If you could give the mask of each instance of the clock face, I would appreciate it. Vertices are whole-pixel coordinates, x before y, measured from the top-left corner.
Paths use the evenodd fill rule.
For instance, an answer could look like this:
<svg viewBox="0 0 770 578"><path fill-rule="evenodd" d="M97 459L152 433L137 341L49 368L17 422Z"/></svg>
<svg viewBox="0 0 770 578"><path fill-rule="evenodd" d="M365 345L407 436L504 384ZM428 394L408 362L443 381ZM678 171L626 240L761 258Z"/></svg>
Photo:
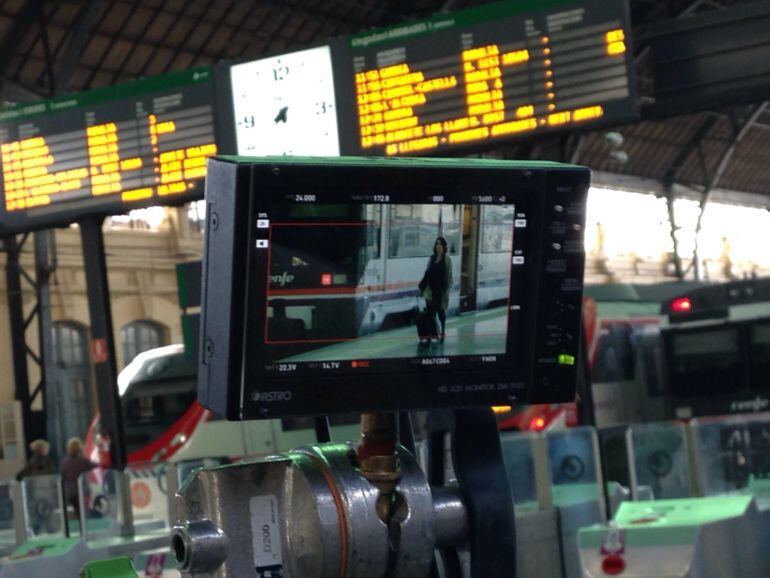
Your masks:
<svg viewBox="0 0 770 578"><path fill-rule="evenodd" d="M331 55L330 47L324 46L236 65L231 67L231 81L236 128L237 154L253 156L276 155L339 156L339 143Z"/></svg>

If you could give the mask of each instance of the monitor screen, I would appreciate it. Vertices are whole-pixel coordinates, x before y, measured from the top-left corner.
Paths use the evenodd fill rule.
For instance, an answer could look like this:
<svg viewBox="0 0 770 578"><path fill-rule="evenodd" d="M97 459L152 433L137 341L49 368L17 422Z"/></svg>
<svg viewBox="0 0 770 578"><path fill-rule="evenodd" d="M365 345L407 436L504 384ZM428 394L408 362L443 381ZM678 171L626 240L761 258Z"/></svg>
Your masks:
<svg viewBox="0 0 770 578"><path fill-rule="evenodd" d="M356 411L572 399L578 344L584 250L582 233L588 172L551 163L527 172L515 163L438 160L330 159L224 159L211 162L206 199L218 223L207 226L203 330L206 341L199 394L203 403L235 419ZM224 383L230 388L226 409L213 400Z"/></svg>
<svg viewBox="0 0 770 578"><path fill-rule="evenodd" d="M511 281L520 278L513 256L516 223L524 227L526 215L517 213L514 205L499 199L483 204L445 198L434 203L407 203L395 197L390 203L331 204L295 201L295 196L288 195L285 203L273 204L258 219L255 267L258 276L268 272L263 295L264 323L259 325L261 369L268 375L290 372L368 373L394 370L427 363L446 370L491 364L514 347L509 342Z"/></svg>

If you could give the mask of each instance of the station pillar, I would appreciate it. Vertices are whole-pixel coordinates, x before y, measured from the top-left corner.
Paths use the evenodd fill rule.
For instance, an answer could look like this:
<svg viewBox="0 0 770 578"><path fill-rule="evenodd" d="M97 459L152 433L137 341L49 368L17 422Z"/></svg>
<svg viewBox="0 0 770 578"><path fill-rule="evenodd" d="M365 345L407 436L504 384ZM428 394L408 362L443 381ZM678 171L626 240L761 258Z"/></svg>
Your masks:
<svg viewBox="0 0 770 578"><path fill-rule="evenodd" d="M97 216L84 219L79 222L80 227L89 307L91 331L91 352L94 369L102 434L109 436L111 464L114 469L123 470L127 462L123 421L117 379L117 368L105 249L102 229L103 217Z"/></svg>

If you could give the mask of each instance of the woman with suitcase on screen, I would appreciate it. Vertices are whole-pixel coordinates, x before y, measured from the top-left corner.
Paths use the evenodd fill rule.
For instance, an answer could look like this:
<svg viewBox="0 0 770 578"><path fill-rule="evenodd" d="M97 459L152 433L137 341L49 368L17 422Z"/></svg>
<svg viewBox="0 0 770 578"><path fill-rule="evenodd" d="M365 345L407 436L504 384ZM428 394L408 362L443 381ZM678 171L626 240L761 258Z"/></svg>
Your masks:
<svg viewBox="0 0 770 578"><path fill-rule="evenodd" d="M426 309L418 319L418 333L421 341L436 337L443 342L445 334L446 312L449 302L449 296L453 281L452 263L448 253L446 240L442 237L438 237L434 244L433 253L430 257L423 277L418 286L426 303Z"/></svg>

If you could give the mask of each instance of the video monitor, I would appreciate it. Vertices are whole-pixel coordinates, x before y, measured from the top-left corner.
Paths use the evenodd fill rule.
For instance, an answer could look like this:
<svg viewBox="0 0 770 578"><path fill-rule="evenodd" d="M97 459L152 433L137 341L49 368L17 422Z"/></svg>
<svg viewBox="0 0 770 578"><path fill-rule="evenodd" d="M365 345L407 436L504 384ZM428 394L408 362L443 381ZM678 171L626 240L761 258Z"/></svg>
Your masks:
<svg viewBox="0 0 770 578"><path fill-rule="evenodd" d="M351 159L222 159L211 161L207 190L209 213L204 270L203 340L199 395L202 404L233 419L329 413L569 400L573 398L582 294L584 208L589 176L584 168L558 165L473 161L395 161Z"/></svg>

